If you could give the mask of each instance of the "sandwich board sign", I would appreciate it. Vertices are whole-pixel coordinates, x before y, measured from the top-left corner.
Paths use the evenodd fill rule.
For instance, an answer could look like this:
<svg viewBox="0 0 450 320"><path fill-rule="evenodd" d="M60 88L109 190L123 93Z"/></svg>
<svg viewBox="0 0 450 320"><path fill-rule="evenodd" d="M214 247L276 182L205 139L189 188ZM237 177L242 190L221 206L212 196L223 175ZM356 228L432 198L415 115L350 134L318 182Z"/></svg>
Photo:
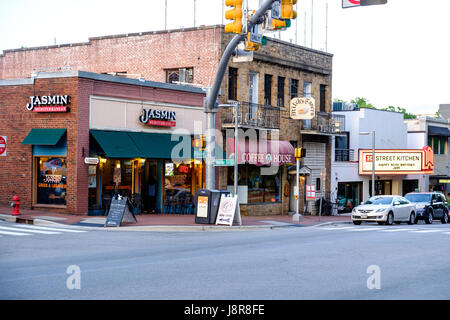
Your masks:
<svg viewBox="0 0 450 320"><path fill-rule="evenodd" d="M216 225L230 225L228 226L237 225L242 225L239 205L238 200L238 196L228 195L222 194L220 200L218 212L216 220Z"/></svg>
<svg viewBox="0 0 450 320"><path fill-rule="evenodd" d="M129 210L128 206L128 202L129 202L127 197L121 197L120 195L116 197L113 197L108 214L104 227L118 227L124 222L130 223L137 222L135 215Z"/></svg>

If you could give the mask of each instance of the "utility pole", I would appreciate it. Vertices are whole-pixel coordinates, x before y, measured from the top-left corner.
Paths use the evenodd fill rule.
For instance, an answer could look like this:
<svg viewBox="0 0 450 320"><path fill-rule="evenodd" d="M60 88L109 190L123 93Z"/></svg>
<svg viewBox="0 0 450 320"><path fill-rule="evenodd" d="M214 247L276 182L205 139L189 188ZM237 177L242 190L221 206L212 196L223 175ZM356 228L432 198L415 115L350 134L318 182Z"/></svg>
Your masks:
<svg viewBox="0 0 450 320"><path fill-rule="evenodd" d="M165 0L165 27L164 27L166 31L167 29L167 0Z"/></svg>

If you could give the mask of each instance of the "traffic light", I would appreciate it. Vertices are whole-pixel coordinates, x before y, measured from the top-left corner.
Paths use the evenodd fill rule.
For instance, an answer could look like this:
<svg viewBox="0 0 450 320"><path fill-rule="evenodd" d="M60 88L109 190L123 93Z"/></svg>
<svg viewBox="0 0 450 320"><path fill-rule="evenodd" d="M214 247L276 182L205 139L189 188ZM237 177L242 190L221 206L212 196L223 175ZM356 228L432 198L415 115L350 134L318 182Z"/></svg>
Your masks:
<svg viewBox="0 0 450 320"><path fill-rule="evenodd" d="M238 34L242 33L243 26L242 23L242 0L225 0L225 5L234 8L225 12L225 18L228 20L233 20L233 22L225 25L225 33L234 33Z"/></svg>
<svg viewBox="0 0 450 320"><path fill-rule="evenodd" d="M272 19L272 26L273 30L279 30L289 28L291 25L291 20L289 19L282 20L276 19Z"/></svg>
<svg viewBox="0 0 450 320"><path fill-rule="evenodd" d="M297 2L297 0L281 0L281 18L284 19L295 19L297 16L297 14L293 7Z"/></svg>
<svg viewBox="0 0 450 320"><path fill-rule="evenodd" d="M306 152L305 148L295 148L295 157L296 159L303 158L306 156Z"/></svg>

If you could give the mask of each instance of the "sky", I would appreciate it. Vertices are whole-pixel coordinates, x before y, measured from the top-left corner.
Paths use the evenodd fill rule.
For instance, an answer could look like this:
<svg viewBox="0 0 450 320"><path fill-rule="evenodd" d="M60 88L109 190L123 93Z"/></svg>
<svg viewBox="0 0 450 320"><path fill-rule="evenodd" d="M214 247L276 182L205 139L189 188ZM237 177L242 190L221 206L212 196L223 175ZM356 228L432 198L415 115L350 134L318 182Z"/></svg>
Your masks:
<svg viewBox="0 0 450 320"><path fill-rule="evenodd" d="M386 5L342 9L342 0L297 0L297 17L288 30L267 35L333 54L332 98L348 101L357 97L363 97L378 108L390 106L405 108L408 112L434 114L438 109L439 104L450 103L450 0L389 0ZM82 42L87 42L89 37L146 31L163 30L166 23L168 29L226 23L223 17L223 0L17 0L0 0L0 51L18 48ZM250 9L256 8L259 0L248 0ZM167 1L167 20L165 23L165 1ZM194 20L194 2L196 8Z"/></svg>

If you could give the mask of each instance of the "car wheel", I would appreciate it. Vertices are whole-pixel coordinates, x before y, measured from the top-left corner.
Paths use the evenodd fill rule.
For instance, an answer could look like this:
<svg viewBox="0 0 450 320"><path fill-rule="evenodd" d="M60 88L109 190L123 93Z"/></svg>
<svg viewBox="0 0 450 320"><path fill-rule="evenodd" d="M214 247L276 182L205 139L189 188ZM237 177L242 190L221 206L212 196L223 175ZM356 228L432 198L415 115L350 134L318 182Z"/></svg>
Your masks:
<svg viewBox="0 0 450 320"><path fill-rule="evenodd" d="M429 210L427 217L425 219L425 223L428 224L432 224L433 220L433 213L430 211Z"/></svg>
<svg viewBox="0 0 450 320"><path fill-rule="evenodd" d="M361 225L361 221L353 221L353 224L357 225Z"/></svg>
<svg viewBox="0 0 450 320"><path fill-rule="evenodd" d="M376 222L380 225L383 225L385 223L381 221Z"/></svg>
<svg viewBox="0 0 450 320"><path fill-rule="evenodd" d="M442 216L441 223L443 224L447 224L448 222L448 212L446 209L444 212L443 218Z"/></svg>
<svg viewBox="0 0 450 320"><path fill-rule="evenodd" d="M408 223L410 225L416 224L417 222L416 217L415 219L415 214L413 211L410 215L410 217Z"/></svg>
<svg viewBox="0 0 450 320"><path fill-rule="evenodd" d="M387 219L385 223L387 225L392 225L394 221L394 217L392 211L390 214L389 212Z"/></svg>

